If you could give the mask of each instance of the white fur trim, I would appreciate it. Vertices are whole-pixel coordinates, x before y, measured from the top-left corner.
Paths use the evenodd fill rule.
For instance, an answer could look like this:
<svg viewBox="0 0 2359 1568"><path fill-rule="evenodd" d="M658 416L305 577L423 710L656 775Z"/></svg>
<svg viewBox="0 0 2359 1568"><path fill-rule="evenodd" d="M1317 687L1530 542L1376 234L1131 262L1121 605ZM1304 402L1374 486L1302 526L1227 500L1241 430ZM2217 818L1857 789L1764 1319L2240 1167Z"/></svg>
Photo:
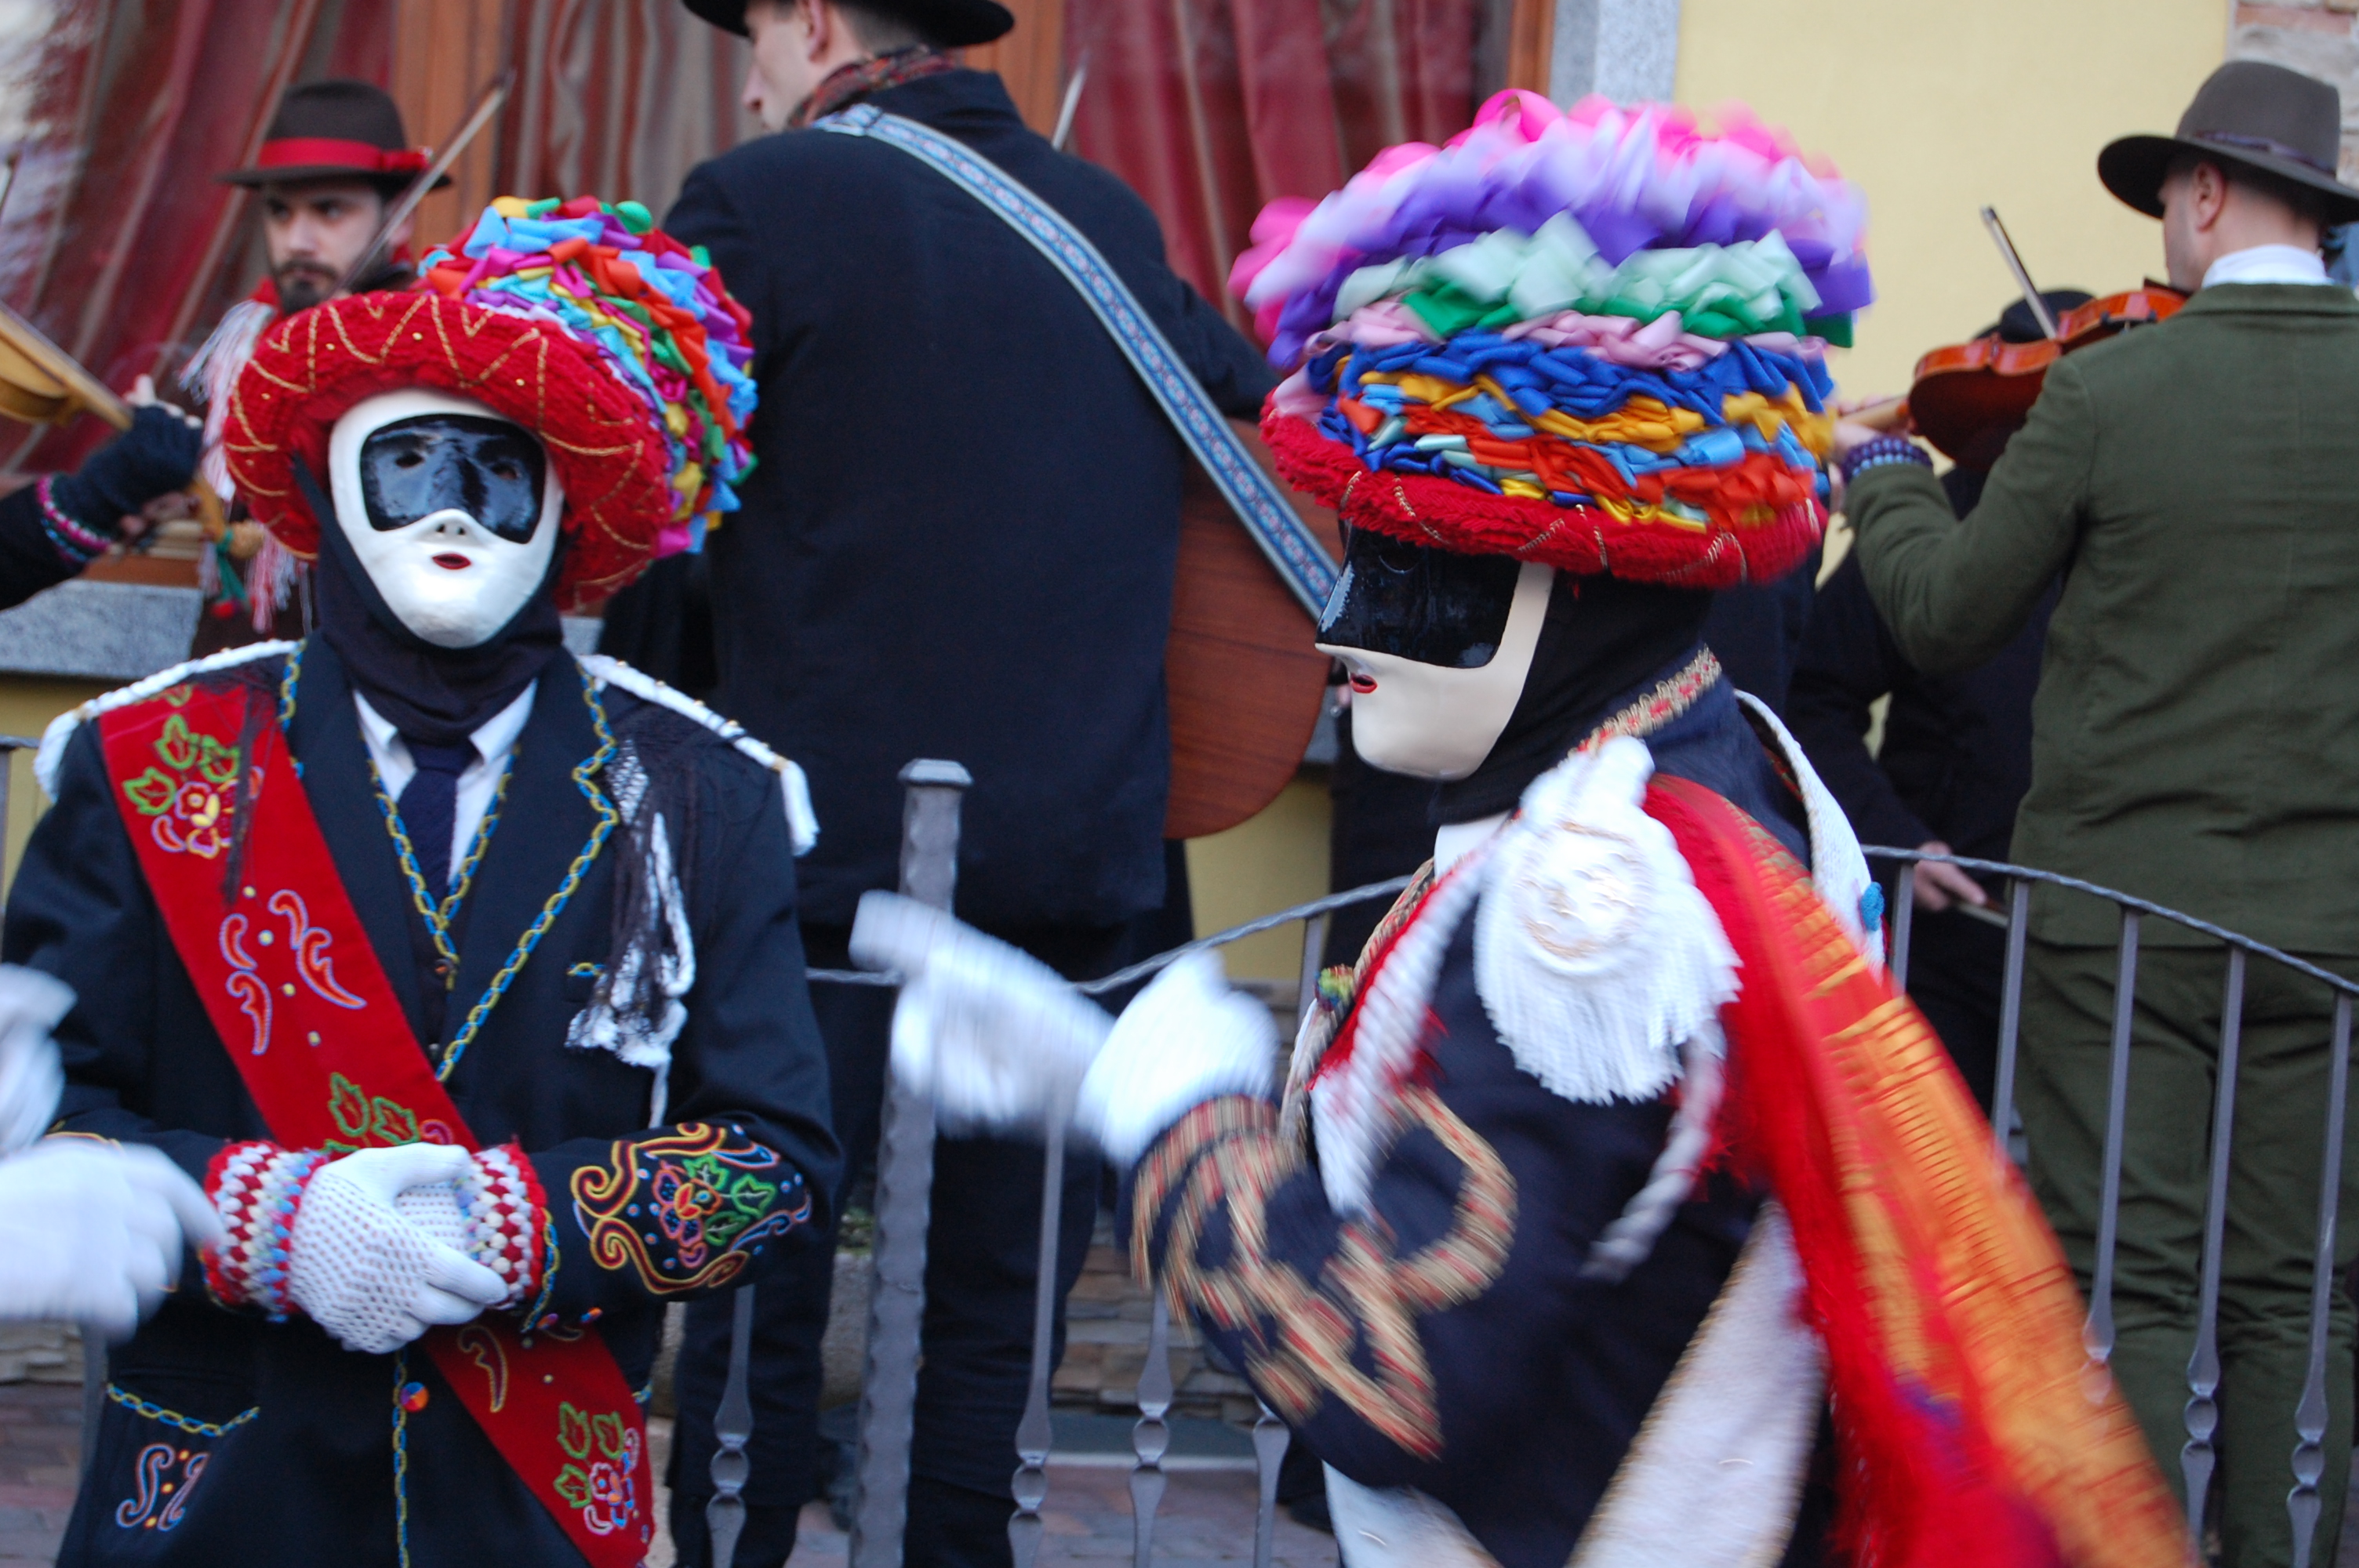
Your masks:
<svg viewBox="0 0 2359 1568"><path fill-rule="evenodd" d="M35 776L44 792L55 798L55 777L73 732L82 723L113 709L152 697L192 676L294 651L299 643L280 640L237 647L169 667L124 687L92 699L53 719L47 728L34 761Z"/></svg>
<svg viewBox="0 0 2359 1568"><path fill-rule="evenodd" d="M1497 1568L1496 1560L1479 1543L1451 1508L1411 1487L1375 1488L1357 1483L1332 1466L1325 1466L1325 1483L1335 1537L1344 1568Z"/></svg>
<svg viewBox="0 0 2359 1568"><path fill-rule="evenodd" d="M1815 771L1803 750L1773 710L1752 695L1738 690L1737 697L1774 737L1800 789L1808 824L1814 885L1840 925L1875 968L1882 968L1885 955L1881 922L1871 925L1863 919L1862 899L1875 882L1856 836L1842 808Z"/></svg>
<svg viewBox="0 0 2359 1568"><path fill-rule="evenodd" d="M1170 965L1124 1010L1081 1083L1074 1123L1125 1170L1140 1159L1151 1143L1196 1105L1228 1093L1266 1097L1270 1091L1277 1034L1268 1007L1229 986L1218 956L1201 951Z"/></svg>
<svg viewBox="0 0 2359 1568"><path fill-rule="evenodd" d="M1804 1473L1815 1439L1822 1379L1820 1342L1800 1321L1801 1271L1783 1213L1772 1204L1763 1208L1735 1268L1650 1411L1572 1555L1569 1568L1752 1568L1778 1562L1791 1534Z"/></svg>
<svg viewBox="0 0 2359 1568"><path fill-rule="evenodd" d="M731 743L750 760L779 775L784 807L797 857L814 848L820 831L806 777L800 767L748 734L739 723L723 717L705 705L609 655L595 654L579 656L579 664L595 683L615 687L693 720Z"/></svg>
<svg viewBox="0 0 2359 1568"><path fill-rule="evenodd" d="M1379 1158L1392 1141L1399 1087L1414 1070L1429 1023L1429 1005L1451 937L1481 892L1491 845L1472 849L1438 882L1397 940L1359 1000L1350 1054L1338 1069L1315 1082L1308 1092L1322 1185L1332 1206L1347 1217L1363 1213Z"/></svg>
<svg viewBox="0 0 2359 1568"><path fill-rule="evenodd" d="M1492 1022L1518 1064L1555 1094L1578 1103L1651 1102L1679 1078L1681 1045L1700 1037L1717 1041L1716 1012L1737 993L1735 956L1668 830L1641 809L1653 760L1643 741L1620 736L1559 763L1526 789L1521 809L1488 856L1474 940L1476 986Z"/></svg>

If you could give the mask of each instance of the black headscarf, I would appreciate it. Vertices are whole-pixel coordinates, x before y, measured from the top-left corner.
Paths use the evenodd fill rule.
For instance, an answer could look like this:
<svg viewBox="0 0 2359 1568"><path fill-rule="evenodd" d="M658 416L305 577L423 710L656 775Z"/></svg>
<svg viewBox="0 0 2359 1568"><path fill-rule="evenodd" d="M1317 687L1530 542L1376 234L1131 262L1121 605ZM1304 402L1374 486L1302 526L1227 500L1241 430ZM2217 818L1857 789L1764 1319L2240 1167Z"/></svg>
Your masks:
<svg viewBox="0 0 2359 1568"><path fill-rule="evenodd" d="M560 536L540 587L507 623L479 645L455 649L434 645L405 627L368 577L337 521L334 507L300 459L296 463L296 479L320 523L321 554L314 582L320 632L371 705L407 738L439 745L459 744L516 698L563 649L562 628L553 592L566 545Z"/></svg>
<svg viewBox="0 0 2359 1568"><path fill-rule="evenodd" d="M1471 822L1513 808L1531 782L1560 762L1617 703L1696 646L1714 596L1711 592L1635 583L1603 574L1583 577L1560 571L1554 579L1549 606L1521 695L1500 736L1473 774L1440 786L1435 809L1439 824Z"/></svg>

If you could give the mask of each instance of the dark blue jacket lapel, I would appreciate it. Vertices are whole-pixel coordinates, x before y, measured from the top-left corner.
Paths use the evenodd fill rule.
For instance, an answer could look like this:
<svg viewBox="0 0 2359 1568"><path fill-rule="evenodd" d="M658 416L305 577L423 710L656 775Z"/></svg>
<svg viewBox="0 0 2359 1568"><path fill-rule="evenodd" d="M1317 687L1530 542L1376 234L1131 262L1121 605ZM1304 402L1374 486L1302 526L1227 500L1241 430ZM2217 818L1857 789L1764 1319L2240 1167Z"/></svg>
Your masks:
<svg viewBox="0 0 2359 1568"><path fill-rule="evenodd" d="M296 705L288 741L301 765L304 788L343 885L403 1007L414 1034L425 1036L420 1002L418 943L426 940L422 918L416 913L384 815L348 677L325 641L315 637L302 644Z"/></svg>
<svg viewBox="0 0 2359 1568"><path fill-rule="evenodd" d="M458 982L451 993L444 1038L453 1039L530 930L560 895L577 858L590 851L603 816L573 776L598 753L602 744L578 668L570 657L553 661L541 676L517 750L499 823L492 834L462 911ZM603 776L593 780L604 803Z"/></svg>

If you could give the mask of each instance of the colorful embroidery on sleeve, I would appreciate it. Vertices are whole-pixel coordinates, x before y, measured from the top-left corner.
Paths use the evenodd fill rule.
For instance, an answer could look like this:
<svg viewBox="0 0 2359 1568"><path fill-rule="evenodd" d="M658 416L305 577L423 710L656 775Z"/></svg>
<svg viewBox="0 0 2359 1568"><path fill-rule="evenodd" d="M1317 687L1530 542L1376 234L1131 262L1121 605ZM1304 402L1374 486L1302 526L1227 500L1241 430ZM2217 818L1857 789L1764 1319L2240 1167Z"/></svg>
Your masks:
<svg viewBox="0 0 2359 1568"><path fill-rule="evenodd" d="M800 1177L777 1153L724 1127L686 1123L669 1133L614 1144L609 1166L583 1165L570 1182L577 1217L596 1262L607 1270L635 1267L646 1290L661 1296L723 1286L743 1271L765 1241L808 1221L812 1208Z"/></svg>

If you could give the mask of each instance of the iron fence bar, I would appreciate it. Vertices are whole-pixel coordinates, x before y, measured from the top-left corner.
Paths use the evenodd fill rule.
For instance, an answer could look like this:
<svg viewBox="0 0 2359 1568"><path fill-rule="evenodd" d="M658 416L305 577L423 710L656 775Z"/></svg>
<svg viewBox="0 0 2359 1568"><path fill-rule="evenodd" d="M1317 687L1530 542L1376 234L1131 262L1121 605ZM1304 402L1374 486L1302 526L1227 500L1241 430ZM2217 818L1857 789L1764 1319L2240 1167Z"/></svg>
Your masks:
<svg viewBox="0 0 2359 1568"><path fill-rule="evenodd" d="M2352 1003L2349 994L2337 995L2333 1015L2324 1148L2322 1152L2318 1238L2314 1269L2306 1380L2295 1422L2299 1440L2291 1460L2296 1485L2287 1498L2294 1532L2294 1563L2307 1565L2322 1504L2319 1488L2324 1467L2323 1442L2330 1414L2325 1385L2332 1303L2335 1282L2335 1250L2348 1088Z"/></svg>
<svg viewBox="0 0 2359 1568"><path fill-rule="evenodd" d="M723 1392L715 1415L716 1451L708 1468L716 1490L707 1505L705 1516L713 1568L732 1568L745 1519L744 1489L751 1473L747 1450L753 1426L749 1383L755 1286L739 1287L733 1303L730 1355Z"/></svg>
<svg viewBox="0 0 2359 1568"><path fill-rule="evenodd" d="M1298 1030L1317 1000L1319 977L1332 917L1329 913L1310 916L1304 923L1303 944L1295 1011L1295 1023Z"/></svg>
<svg viewBox="0 0 2359 1568"><path fill-rule="evenodd" d="M1888 966L1894 989L1904 991L1907 988L1916 894L1913 865L1904 864L1897 868L1892 907L1891 949Z"/></svg>
<svg viewBox="0 0 2359 1568"><path fill-rule="evenodd" d="M2110 1052L2107 1105L2103 1159L2103 1181L2093 1280L2083 1337L2093 1382L2104 1376L2114 1341L2112 1294L2118 1227L2121 1179L2131 1046L2140 914L2126 908L2123 910L2119 964Z"/></svg>
<svg viewBox="0 0 2359 1568"><path fill-rule="evenodd" d="M2113 903L2127 911L2163 918L2278 964L2294 972L2320 981L2340 995L2359 996L2359 981L2343 977L2263 943L2177 910L2080 879L2011 863L1882 846L1863 846L1863 853L1869 858L1945 863L1995 875L2013 877L2083 892Z"/></svg>
<svg viewBox="0 0 2359 1568"><path fill-rule="evenodd" d="M2217 1318L2237 1070L2241 1042L2241 1021L2247 956L2231 947L2228 957L2201 1259L2197 1336L2187 1371L2190 1394L2183 1414L2189 1437L2181 1454L2190 1535L2201 1540L2206 1497L2217 1459L2212 1439L2218 1428L2219 1411L2216 1397L2221 1376L2217 1342Z"/></svg>
<svg viewBox="0 0 2359 1568"><path fill-rule="evenodd" d="M1399 893L1412 879L1405 877L1367 884L1278 911L1156 955L1098 979L1077 983L1074 989L1087 995L1104 995L1147 977L1195 952L1214 949L1299 920L1311 919L1359 903ZM892 971L812 969L806 974L810 982L898 987L902 977Z"/></svg>
<svg viewBox="0 0 2359 1568"><path fill-rule="evenodd" d="M1411 877L1400 877L1346 890L1263 916L1144 959L1102 979L1079 984L1076 989L1088 995L1100 995L1114 991L1148 976L1195 952L1212 949L1300 920L1306 920L1381 896L1397 893L1410 883Z"/></svg>
<svg viewBox="0 0 2359 1568"><path fill-rule="evenodd" d="M1047 1125L1029 1391L1016 1441L1020 1462L1010 1487L1016 1507L1008 1526L1015 1568L1033 1568L1045 1528L1038 1514L1049 1490L1045 1467L1053 1440L1048 1400L1059 1277L1059 1242L1070 1103L1053 1107Z"/></svg>
<svg viewBox="0 0 2359 1568"><path fill-rule="evenodd" d="M1995 1154L2002 1166L2010 1161L2009 1135L2014 1120L2015 1088L2018 1060L2022 990L2026 961L2029 882L2017 877L2010 882L2008 934L2006 943L1997 1048L1997 1060L1991 1107Z"/></svg>
<svg viewBox="0 0 2359 1568"><path fill-rule="evenodd" d="M847 1558L849 1568L901 1568L905 1531L933 1163L934 1117L930 1098L906 1089L888 1071L879 1143L869 1330L863 1379L856 1487ZM962 796L973 779L958 763L919 759L904 767L905 809L900 879L903 893L940 909L952 907Z"/></svg>
<svg viewBox="0 0 2359 1568"><path fill-rule="evenodd" d="M1134 1568L1151 1568L1154 1526L1169 1479L1160 1464L1169 1448L1169 1427L1165 1418L1175 1393L1169 1363L1170 1307L1163 1290L1152 1289L1149 1342L1136 1396L1141 1414L1133 1430L1132 1440L1136 1461L1129 1483L1135 1533Z"/></svg>
<svg viewBox="0 0 2359 1568"><path fill-rule="evenodd" d="M1254 1568L1273 1568L1277 1507L1277 1495L1283 1458L1292 1438L1288 1427L1263 1402L1251 1434L1256 1461L1258 1488Z"/></svg>

